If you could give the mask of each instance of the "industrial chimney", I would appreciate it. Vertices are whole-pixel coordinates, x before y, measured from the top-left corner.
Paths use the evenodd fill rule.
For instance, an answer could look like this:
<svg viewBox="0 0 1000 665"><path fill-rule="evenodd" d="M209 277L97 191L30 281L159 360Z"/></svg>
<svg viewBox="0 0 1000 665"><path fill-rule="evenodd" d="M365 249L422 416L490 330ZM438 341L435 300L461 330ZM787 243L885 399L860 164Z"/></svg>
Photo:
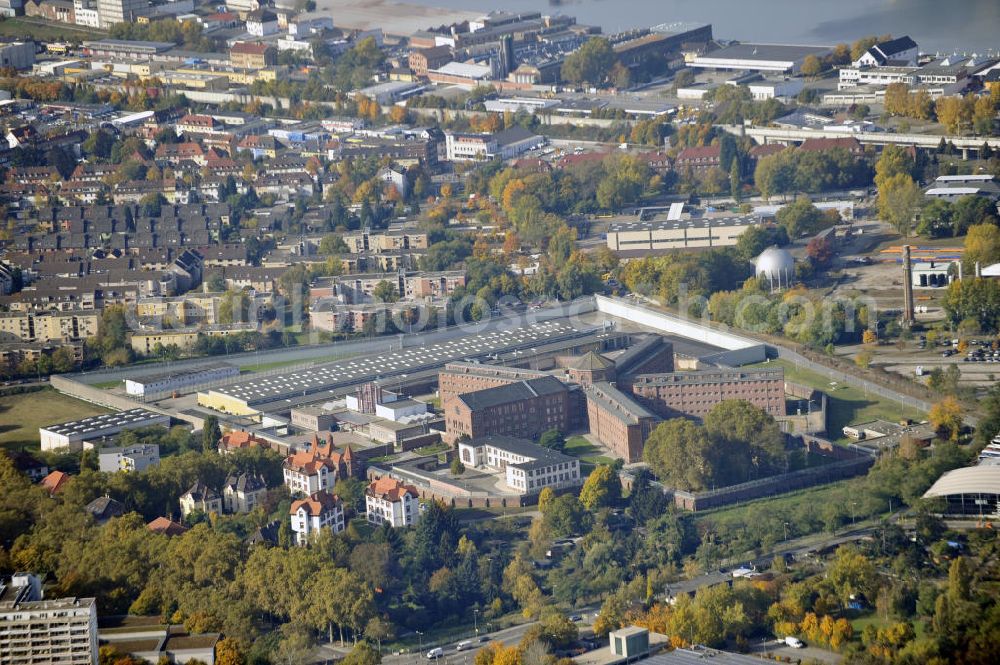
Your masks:
<svg viewBox="0 0 1000 665"><path fill-rule="evenodd" d="M914 309L913 282L911 255L911 247L904 244L903 249L904 292L903 323L909 326L915 323Z"/></svg>

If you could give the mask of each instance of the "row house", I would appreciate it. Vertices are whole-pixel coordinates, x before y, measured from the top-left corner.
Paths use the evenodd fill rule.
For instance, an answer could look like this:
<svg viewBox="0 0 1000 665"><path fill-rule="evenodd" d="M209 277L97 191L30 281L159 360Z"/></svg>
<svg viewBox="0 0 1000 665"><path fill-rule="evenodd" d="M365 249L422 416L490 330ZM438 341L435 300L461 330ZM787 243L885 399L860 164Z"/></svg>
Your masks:
<svg viewBox="0 0 1000 665"><path fill-rule="evenodd" d="M203 148L199 143L192 141L178 143L164 143L157 146L154 158L155 163L159 166L175 166L184 161L189 161L201 167L207 166L208 161Z"/></svg>
<svg viewBox="0 0 1000 665"><path fill-rule="evenodd" d="M254 183L254 188L258 195L265 194L271 194L279 201L287 201L301 196L310 197L316 190L316 186L311 177L304 175L277 174L260 176Z"/></svg>

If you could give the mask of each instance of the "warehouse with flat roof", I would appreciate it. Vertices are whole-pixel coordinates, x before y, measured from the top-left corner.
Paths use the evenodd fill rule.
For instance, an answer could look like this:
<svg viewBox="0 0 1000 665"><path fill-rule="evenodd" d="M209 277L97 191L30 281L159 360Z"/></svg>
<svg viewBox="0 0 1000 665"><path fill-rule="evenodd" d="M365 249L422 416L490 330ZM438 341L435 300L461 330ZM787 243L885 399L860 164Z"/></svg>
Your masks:
<svg viewBox="0 0 1000 665"><path fill-rule="evenodd" d="M661 252L697 248L734 246L742 234L757 222L753 216L680 219L668 219L663 216L658 216L653 219L613 223L608 226L606 240L608 248L624 256L644 256L651 252Z"/></svg>
<svg viewBox="0 0 1000 665"><path fill-rule="evenodd" d="M169 426L171 417L140 408L137 408L119 412L98 415L78 420L61 423L39 429L39 433L42 451L68 448L72 451L82 450L85 442L114 436L123 431L157 425Z"/></svg>
<svg viewBox="0 0 1000 665"><path fill-rule="evenodd" d="M796 74L800 71L803 61L811 55L821 58L830 53L832 47L782 44L770 44L736 43L715 51L698 56L687 66L705 69L751 71Z"/></svg>
<svg viewBox="0 0 1000 665"><path fill-rule="evenodd" d="M282 410L320 399L317 394L354 386L376 380L396 377L402 380L417 373L437 370L449 362L467 359L484 359L506 354L523 355L554 346L574 346L603 333L599 328L580 330L563 321L545 321L511 329L487 330L424 346L414 346L376 355L356 357L282 374L250 379L232 385L199 392L198 405L230 414L252 416L267 410Z"/></svg>

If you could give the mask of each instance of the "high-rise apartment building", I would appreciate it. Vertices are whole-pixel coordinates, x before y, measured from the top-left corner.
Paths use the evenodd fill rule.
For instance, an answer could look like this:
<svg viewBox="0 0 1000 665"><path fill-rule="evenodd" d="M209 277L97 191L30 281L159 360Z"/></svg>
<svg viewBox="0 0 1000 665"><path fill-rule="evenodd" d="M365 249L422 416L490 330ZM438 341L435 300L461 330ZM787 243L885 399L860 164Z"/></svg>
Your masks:
<svg viewBox="0 0 1000 665"><path fill-rule="evenodd" d="M40 580L32 574L17 573L6 583L0 583L0 663L7 665L36 665L40 664L63 665L90 665L98 662L97 612L95 598L80 598L44 599Z"/></svg>

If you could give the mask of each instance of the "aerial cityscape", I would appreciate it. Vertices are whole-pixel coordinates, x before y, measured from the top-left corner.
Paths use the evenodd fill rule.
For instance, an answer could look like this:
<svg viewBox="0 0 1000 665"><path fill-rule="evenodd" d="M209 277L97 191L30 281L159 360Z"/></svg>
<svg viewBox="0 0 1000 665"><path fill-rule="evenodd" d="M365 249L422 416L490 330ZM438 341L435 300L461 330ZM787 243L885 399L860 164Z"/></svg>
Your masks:
<svg viewBox="0 0 1000 665"><path fill-rule="evenodd" d="M995 665L1000 659L1000 5L994 0L701 1L478 0L0 0L0 665L665 665L787 663L802 665Z"/></svg>

